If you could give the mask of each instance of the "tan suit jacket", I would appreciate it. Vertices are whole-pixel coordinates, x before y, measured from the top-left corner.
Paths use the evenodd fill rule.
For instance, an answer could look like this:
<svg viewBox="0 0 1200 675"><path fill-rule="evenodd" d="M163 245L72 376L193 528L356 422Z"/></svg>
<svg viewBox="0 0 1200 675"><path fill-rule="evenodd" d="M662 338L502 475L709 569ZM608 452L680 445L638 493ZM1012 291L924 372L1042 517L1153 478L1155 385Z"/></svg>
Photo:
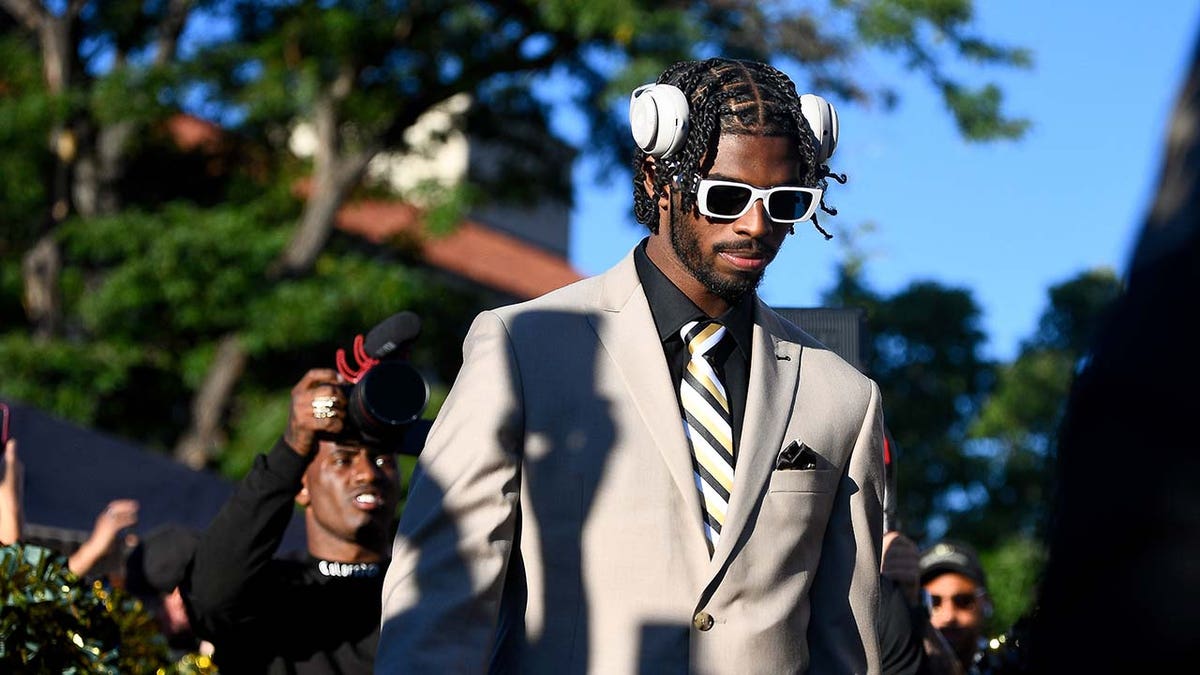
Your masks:
<svg viewBox="0 0 1200 675"><path fill-rule="evenodd" d="M701 506L676 394L649 308L630 255L610 271L525 303L480 314L464 342L464 365L427 439L398 530L383 590L383 614L376 673L660 673L878 673L879 659L875 628L882 519L882 412L877 385L757 300L747 402L727 523L711 560L701 526ZM775 470L777 454L794 439L820 455L814 470Z"/></svg>

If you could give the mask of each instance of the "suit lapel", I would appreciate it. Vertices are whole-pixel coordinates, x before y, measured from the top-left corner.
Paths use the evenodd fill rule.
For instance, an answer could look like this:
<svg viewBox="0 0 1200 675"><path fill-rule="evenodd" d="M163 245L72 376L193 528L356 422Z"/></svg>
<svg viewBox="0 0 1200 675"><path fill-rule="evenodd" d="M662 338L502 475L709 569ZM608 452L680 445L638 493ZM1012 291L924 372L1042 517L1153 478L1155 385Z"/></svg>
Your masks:
<svg viewBox="0 0 1200 675"><path fill-rule="evenodd" d="M799 370L801 345L780 338L782 331L764 304L756 300L755 320L746 407L737 454L734 482L727 519L712 560L711 570L715 573L723 567L745 529L750 516L774 469L774 462L793 410Z"/></svg>
<svg viewBox="0 0 1200 675"><path fill-rule="evenodd" d="M690 447L685 436L677 398L649 306L639 281L631 254L604 276L599 305L602 313L589 317L593 328L626 385L630 397L649 431L678 491L684 512L680 514L681 535L691 560L702 561L709 557L702 529L700 496L694 481Z"/></svg>

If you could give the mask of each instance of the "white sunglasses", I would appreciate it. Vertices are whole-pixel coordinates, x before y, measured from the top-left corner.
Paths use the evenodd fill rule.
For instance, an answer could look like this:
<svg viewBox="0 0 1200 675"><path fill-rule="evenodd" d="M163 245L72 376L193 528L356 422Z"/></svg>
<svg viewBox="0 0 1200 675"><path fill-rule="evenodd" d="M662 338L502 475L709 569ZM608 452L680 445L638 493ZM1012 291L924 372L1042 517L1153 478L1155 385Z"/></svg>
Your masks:
<svg viewBox="0 0 1200 675"><path fill-rule="evenodd" d="M697 203L700 214L713 218L733 220L746 214L757 200L762 200L768 215L774 222L785 223L802 222L811 219L821 200L822 190L818 188L781 186L764 189L740 182L710 179L701 179L698 186Z"/></svg>

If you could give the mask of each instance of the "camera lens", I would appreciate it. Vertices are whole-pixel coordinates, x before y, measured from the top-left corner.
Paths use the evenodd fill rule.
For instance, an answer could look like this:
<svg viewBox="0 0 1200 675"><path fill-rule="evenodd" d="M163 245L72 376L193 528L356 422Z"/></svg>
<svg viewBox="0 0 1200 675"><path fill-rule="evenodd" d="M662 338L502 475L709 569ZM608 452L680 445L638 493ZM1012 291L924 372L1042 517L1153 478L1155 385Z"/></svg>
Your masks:
<svg viewBox="0 0 1200 675"><path fill-rule="evenodd" d="M372 367L360 381L355 384L350 393L348 407L350 413L363 431L376 434L385 434L417 420L427 405L429 393L428 386L418 371L405 361L384 361Z"/></svg>

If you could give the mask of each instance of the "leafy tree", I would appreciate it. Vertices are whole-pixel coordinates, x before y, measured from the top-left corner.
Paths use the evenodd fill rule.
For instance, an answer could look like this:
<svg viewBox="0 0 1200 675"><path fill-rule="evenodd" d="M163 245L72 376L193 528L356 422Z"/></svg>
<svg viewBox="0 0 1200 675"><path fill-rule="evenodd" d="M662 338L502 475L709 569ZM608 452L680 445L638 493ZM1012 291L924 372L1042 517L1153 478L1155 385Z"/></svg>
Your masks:
<svg viewBox="0 0 1200 675"><path fill-rule="evenodd" d="M1034 335L1022 343L1019 357L1010 364L992 364L978 356L983 336L976 326L980 312L968 292L919 281L888 297L877 293L863 282L864 259L854 232L850 235L846 260L826 303L867 308L870 337L869 371L882 388L888 425L898 444L898 488L901 529L921 542L943 533L974 544L980 551L997 611L990 625L998 632L1006 629L1030 608L1045 555L1041 542L1050 501L1049 476L1062 409L1075 370L1121 286L1110 270L1087 271L1048 290L1049 301Z"/></svg>
<svg viewBox="0 0 1200 675"><path fill-rule="evenodd" d="M276 211L261 203L204 209L177 203L153 212L123 211L119 216L65 222L60 234L65 252L74 262L63 278L65 306L87 334L103 338L87 342L57 339L35 344L12 332L0 340L0 361L12 364L21 377L5 378L5 393L76 420L113 431L163 449L170 448L187 418L186 403L190 391L202 381L223 346L221 338L236 328L239 348L254 365L242 383L246 398L232 410L235 427L241 417L259 418L255 403L263 390L285 391L304 368L332 363L336 347L349 347L345 340L401 307L411 307L433 321L422 355L429 362L454 363L447 345L457 346L462 334L444 335L438 325L459 328L464 315L462 293L434 291L442 284L425 271L400 264L400 259L343 250L322 259L310 277L283 280L264 289L259 282L285 242L295 209ZM260 452L283 425L276 423L270 436L254 435ZM243 467L244 457L230 458L233 466Z"/></svg>
<svg viewBox="0 0 1200 675"><path fill-rule="evenodd" d="M1097 329L1120 292L1121 284L1112 270L1091 270L1049 289L1049 304L1040 319L1035 335L1023 343L1015 362L998 366L996 386L971 424L966 453L986 463L975 477L977 499L951 517L951 532L980 546L997 610L992 625L1004 630L1031 609L1045 559L1044 542L1053 489L1050 483L1056 452L1055 446L1067 396L1080 363Z"/></svg>
<svg viewBox="0 0 1200 675"><path fill-rule="evenodd" d="M986 491L987 500L956 518L956 530L987 547L1006 537L1017 535L1033 539L1043 537L1050 497L1049 477L1055 454L1055 438L1062 419L1063 407L1075 373L1097 328L1122 289L1114 271L1102 269L1085 272L1048 290L1049 305L1041 316L1035 336L1023 343L1016 361L999 367L997 385L970 429L972 453L985 456L988 466L977 478Z"/></svg>
<svg viewBox="0 0 1200 675"><path fill-rule="evenodd" d="M499 145L506 168L540 180L506 180L518 190L452 188L434 197L430 216L451 224L486 196L545 200L525 187L555 180L565 189L566 159L544 152L550 105L574 105L588 122L588 151L613 160L626 155L622 103L628 91L675 59L716 54L776 61L803 76L799 84L849 100L891 102L896 93L858 77L854 61L864 50L877 49L901 58L939 89L964 136L978 140L1018 136L1025 123L1002 115L998 90L948 77L948 64L962 60L1019 67L1029 62L1025 51L992 44L974 33L970 0L833 0L813 4L734 2L681 3L540 1L400 3L386 0L253 2L185 0L45 3L34 0L1 0L3 47L17 56L0 66L0 84L17 96L0 104L28 114L0 119L0 138L15 137L21 129L45 129L51 147L24 147L13 161L47 179L21 190L19 236L4 235L1 310L13 317L19 292L24 316L4 323L0 352L24 367L3 383L5 393L31 399L53 411L165 447L196 463L211 462L225 448L254 446L266 426L253 417L319 354L403 305L426 311L442 371L452 374L465 318L482 300L415 269L404 247L371 247L333 231L333 215L347 199L381 189L365 180L366 168L381 153L410 149L405 133L420 116L457 95L469 94L473 105L463 117L471 132ZM218 153L189 153L172 146L162 124L181 107L221 123L226 133ZM310 164L293 157L287 146L292 129L307 124L318 139ZM9 262L25 258L19 291ZM550 80L567 100L547 100Z"/></svg>
<svg viewBox="0 0 1200 675"><path fill-rule="evenodd" d="M988 467L978 478L985 487L987 500L955 518L956 531L986 547L983 556L996 609L992 624L1003 631L1031 611L1046 560L1045 537L1053 491L1051 480L1059 429L1070 388L1093 337L1121 291L1121 284L1112 270L1089 270L1048 290L1049 305L1041 316L1035 335L1023 343L1016 361L999 367L996 387L970 428L970 446L987 461Z"/></svg>
<svg viewBox="0 0 1200 675"><path fill-rule="evenodd" d="M81 0L50 4L39 0L2 0L6 21L0 25L9 53L21 71L7 73L23 95L16 107L39 109L35 114L0 125L0 138L27 124L45 125L50 146L24 160L49 167L44 189L37 196L45 200L37 217L30 212L18 214L20 231L35 238L25 249L22 263L25 310L34 335L42 339L59 335L63 328L59 280L63 262L57 239L57 226L74 213L89 216L114 213L120 206L117 188L130 147L148 122L161 116L158 78L176 56L179 36L194 2L189 0L143 3L130 0L91 4ZM34 53L40 57L41 88L30 82L28 65ZM102 59L110 63L105 69L97 66Z"/></svg>
<svg viewBox="0 0 1200 675"><path fill-rule="evenodd" d="M987 550L980 552L980 561L988 575L988 591L993 603L994 612L989 621L989 634L996 635L1007 632L1018 620L1027 615L1034 603L1041 570L1046 560L1045 548L1039 540L1017 535L1009 537Z"/></svg>
<svg viewBox="0 0 1200 675"><path fill-rule="evenodd" d="M53 110L50 98L44 95L36 52L26 39L2 30L3 21L0 17L0 121L0 143L6 150L0 157L0 221L5 224L5 232L0 235L0 251L9 259L32 241L35 234L34 225L46 199L47 187L45 181L49 168L43 149L44 138L48 135Z"/></svg>
<svg viewBox="0 0 1200 675"><path fill-rule="evenodd" d="M895 452L898 527L916 541L923 542L932 528L935 535L949 528L958 536L951 520L957 509L971 496L978 477L987 467L983 459L963 452L969 425L992 386L994 365L980 355L985 336L979 327L981 310L968 290L946 287L933 281L915 281L889 297L878 292L865 282L867 260L862 241L874 228L868 224L842 238L844 255L834 286L824 294L823 303L828 306L861 307L867 311L867 372L881 386L886 424L897 445Z"/></svg>
<svg viewBox="0 0 1200 675"><path fill-rule="evenodd" d="M862 239L874 228L867 224L843 237L844 256L837 279L823 299L825 305L861 307L867 310L869 342L868 371L881 385L889 429L897 440L901 521L906 532L922 541L931 527L935 535L945 531L987 550L1015 537L1033 539L1040 535L1047 502L1047 471L1066 393L1092 336L1120 291L1120 283L1111 270L1090 270L1047 290L1048 303L1034 335L1022 342L1017 360L1007 364L992 363L979 356L984 336L978 325L980 311L969 291L918 280L891 296L880 294L864 281L867 260Z"/></svg>
<svg viewBox="0 0 1200 675"><path fill-rule="evenodd" d="M982 465L979 459L962 453L968 423L991 385L992 365L979 354L985 338L978 326L980 311L969 291L944 287L935 282L914 282L883 302L869 320L873 349L870 372L877 378L883 391L888 426L899 446L897 467L900 520L914 537L923 538L933 516L943 519L942 525L955 532L952 522L943 522L969 493Z"/></svg>

